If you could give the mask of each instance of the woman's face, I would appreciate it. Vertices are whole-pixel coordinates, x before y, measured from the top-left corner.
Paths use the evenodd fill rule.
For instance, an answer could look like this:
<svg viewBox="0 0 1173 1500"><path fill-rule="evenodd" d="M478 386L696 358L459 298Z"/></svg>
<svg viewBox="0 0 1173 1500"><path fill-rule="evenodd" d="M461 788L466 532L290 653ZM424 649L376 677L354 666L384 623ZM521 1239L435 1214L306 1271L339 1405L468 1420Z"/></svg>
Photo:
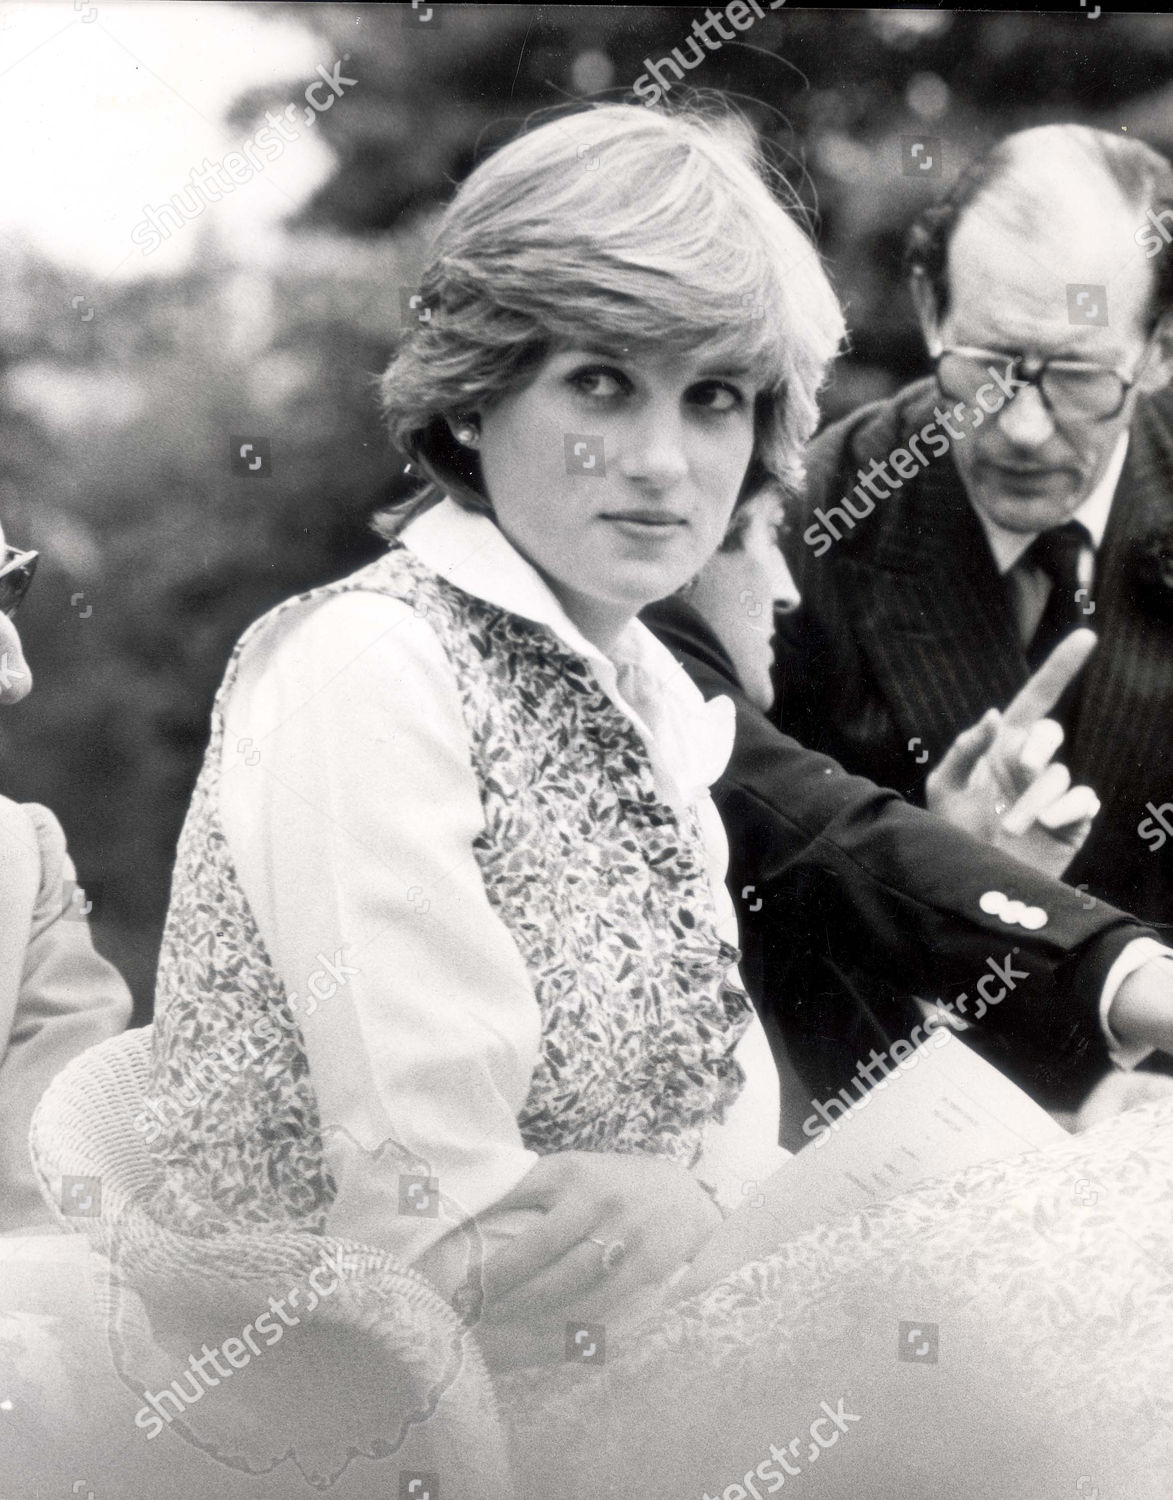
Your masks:
<svg viewBox="0 0 1173 1500"><path fill-rule="evenodd" d="M753 451L755 386L746 374L713 366L700 354L664 358L591 348L572 348L551 353L527 388L487 404L481 411L480 459L486 489L503 534L540 571L578 629L604 649L642 606L672 593L701 569L722 538Z"/></svg>
<svg viewBox="0 0 1173 1500"><path fill-rule="evenodd" d="M764 710L770 709L774 695L772 679L775 608L792 609L800 602L798 592L777 540L783 516L778 496L767 490L747 503L745 528L739 541L731 550L717 552L701 571L687 601L701 613L728 653L749 699Z"/></svg>

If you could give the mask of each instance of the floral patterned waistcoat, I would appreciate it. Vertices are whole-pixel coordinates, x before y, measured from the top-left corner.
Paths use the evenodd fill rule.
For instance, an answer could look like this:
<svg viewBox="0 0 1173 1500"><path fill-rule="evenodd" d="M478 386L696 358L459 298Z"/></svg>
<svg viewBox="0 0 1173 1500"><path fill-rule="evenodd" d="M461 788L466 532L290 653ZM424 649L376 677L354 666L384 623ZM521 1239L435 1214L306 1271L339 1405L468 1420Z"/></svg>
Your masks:
<svg viewBox="0 0 1173 1500"><path fill-rule="evenodd" d="M209 1233L232 1224L291 1221L322 1230L336 1189L325 1158L318 1107L301 1033L238 878L218 813L224 706L244 647L264 622L295 603L361 588L403 599L434 628L454 669L485 819L473 846L489 899L525 960L541 1013L543 1044L518 1126L526 1146L542 1154L571 1149L659 1153L690 1166L699 1156L704 1125L722 1117L744 1080L731 1051L751 1020L748 1000L727 976L738 952L719 937L699 822L691 810L683 824L657 794L648 752L637 730L601 689L585 661L548 629L486 602L437 576L400 543L349 577L279 605L240 637L213 705L211 737L179 843L158 972L152 1088L168 1175L154 1210L189 1233ZM214 1069L198 1070L200 1058L223 1056L268 1013L277 1023L278 1043L220 1083ZM183 1088L194 1075L201 1079L194 1108ZM163 1108L169 1093L183 1108Z"/></svg>

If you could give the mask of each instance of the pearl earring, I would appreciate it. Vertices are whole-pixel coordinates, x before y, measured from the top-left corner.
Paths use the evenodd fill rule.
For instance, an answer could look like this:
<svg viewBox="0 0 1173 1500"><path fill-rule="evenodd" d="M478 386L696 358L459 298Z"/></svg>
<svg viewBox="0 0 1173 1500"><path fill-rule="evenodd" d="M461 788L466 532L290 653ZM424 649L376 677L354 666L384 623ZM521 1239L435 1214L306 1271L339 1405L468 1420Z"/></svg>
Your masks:
<svg viewBox="0 0 1173 1500"><path fill-rule="evenodd" d="M479 442L479 431L473 424L465 424L455 428L455 435L458 441L466 447L475 448Z"/></svg>

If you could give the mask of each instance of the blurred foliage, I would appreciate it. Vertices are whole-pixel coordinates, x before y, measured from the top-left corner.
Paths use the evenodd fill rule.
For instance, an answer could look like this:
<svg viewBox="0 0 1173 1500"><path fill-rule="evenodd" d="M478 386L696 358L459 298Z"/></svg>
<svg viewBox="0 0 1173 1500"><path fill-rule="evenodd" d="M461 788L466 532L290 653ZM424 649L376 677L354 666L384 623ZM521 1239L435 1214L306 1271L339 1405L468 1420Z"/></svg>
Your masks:
<svg viewBox="0 0 1173 1500"><path fill-rule="evenodd" d="M41 570L19 621L38 687L23 704L0 713L6 794L49 804L64 822L82 881L97 899L97 940L132 982L140 1019L147 1016L175 841L206 739L210 704L235 637L274 601L348 571L378 551L366 528L371 509L406 490L402 462L382 436L371 389L400 328L399 289L415 284L430 216L474 163L539 110L625 95L646 66L680 44L701 8L466 6L352 6L257 4L259 14L292 16L321 36L323 62L342 58L358 84L318 121L337 167L290 227L279 257L228 260L208 216L185 229L199 247L189 273L93 289L91 318L74 301L78 275L10 244L0 259L0 515L10 539L42 550ZM1094 22L1074 4L1068 14L778 10L709 57L686 82L734 94L810 210L848 312L854 344L827 396L832 417L920 372L922 353L897 270L903 231L919 207L973 155L1006 130L1055 119L1080 119L1173 148L1173 17L1105 14ZM939 137L943 172L920 180L900 173L900 136L917 131ZM295 79L238 100L230 123L244 135L305 85ZM231 436L267 438L273 474L255 479L231 472Z"/></svg>

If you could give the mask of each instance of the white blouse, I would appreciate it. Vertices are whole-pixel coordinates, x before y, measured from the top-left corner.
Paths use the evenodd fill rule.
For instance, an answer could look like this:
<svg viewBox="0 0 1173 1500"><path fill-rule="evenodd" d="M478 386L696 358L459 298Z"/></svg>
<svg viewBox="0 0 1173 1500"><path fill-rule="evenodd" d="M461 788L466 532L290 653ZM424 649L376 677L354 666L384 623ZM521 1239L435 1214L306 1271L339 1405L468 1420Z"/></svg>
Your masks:
<svg viewBox="0 0 1173 1500"><path fill-rule="evenodd" d="M258 632L244 652L225 706L220 816L244 892L302 1029L321 1117L326 1157L339 1191L326 1219L328 1232L386 1248L410 1263L452 1229L451 1205L479 1222L490 1243L521 1231L530 1212L492 1213L493 1204L520 1182L538 1158L523 1143L517 1123L539 1055L542 1022L532 984L511 934L489 902L472 845L484 824L456 680L436 633L405 601L360 590L291 606ZM707 789L729 760L735 715L729 698L706 701L677 662L640 621L632 620L610 658L581 636L543 580L490 519L445 500L409 523L401 539L427 566L469 593L547 626L590 663L602 688L637 729L648 749L660 796L677 810L697 806L721 936L737 943L735 913L724 883L728 852L724 830ZM709 1125L697 1171L729 1209L787 1158L778 1144L778 1073L756 1015L736 1050L747 1084L721 1125ZM390 1140L425 1162L446 1204L438 1217L399 1210L403 1155L379 1147Z"/></svg>

